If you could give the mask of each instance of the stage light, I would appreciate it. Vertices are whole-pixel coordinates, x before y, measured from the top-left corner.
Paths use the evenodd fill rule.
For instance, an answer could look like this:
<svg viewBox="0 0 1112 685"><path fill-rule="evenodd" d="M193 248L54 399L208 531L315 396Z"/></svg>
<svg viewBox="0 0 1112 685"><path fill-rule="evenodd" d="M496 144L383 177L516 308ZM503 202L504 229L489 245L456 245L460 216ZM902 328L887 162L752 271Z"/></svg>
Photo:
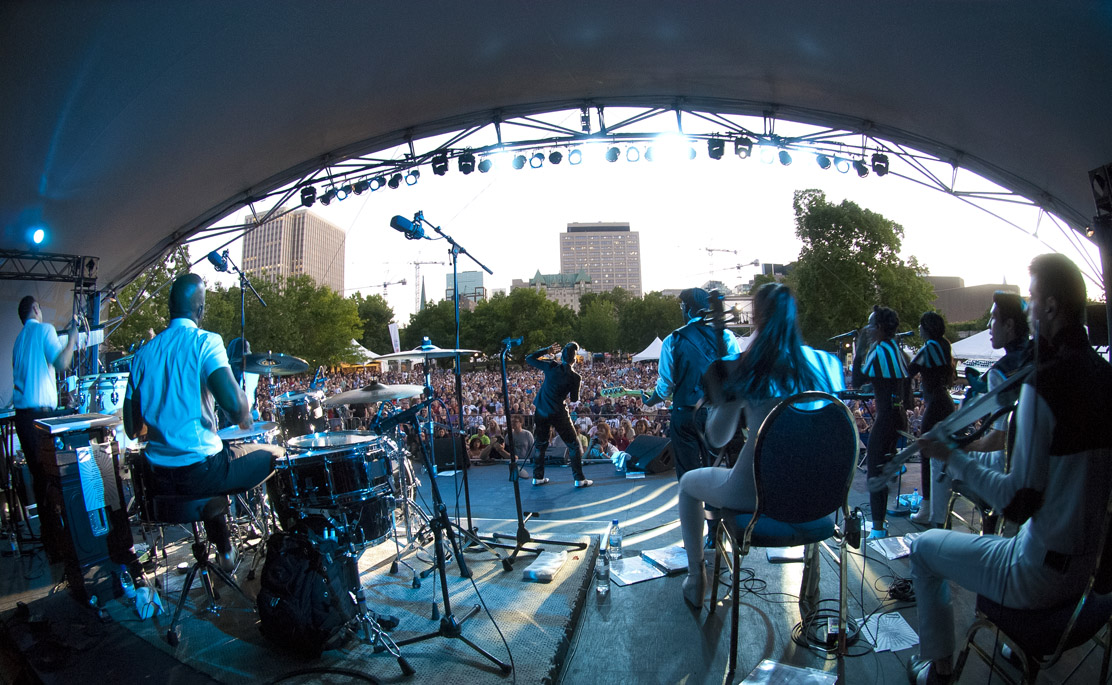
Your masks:
<svg viewBox="0 0 1112 685"><path fill-rule="evenodd" d="M860 178L865 178L869 173L869 169L867 165L861 160L853 160L853 166L857 173Z"/></svg>
<svg viewBox="0 0 1112 685"><path fill-rule="evenodd" d="M887 174L889 170L889 160L887 156L881 153L874 153L871 158L873 172L878 176L883 176Z"/></svg>
<svg viewBox="0 0 1112 685"><path fill-rule="evenodd" d="M734 149L736 156L743 160L751 156L753 145L753 141L747 137L742 136L736 139L734 143Z"/></svg>
<svg viewBox="0 0 1112 685"><path fill-rule="evenodd" d="M655 157L654 148L651 146L646 148L644 155L644 157L647 162L654 162L654 155Z"/></svg>
<svg viewBox="0 0 1112 685"><path fill-rule="evenodd" d="M519 154L513 157L512 161L512 165L515 170L523 169L526 163L526 159L524 155Z"/></svg>
<svg viewBox="0 0 1112 685"><path fill-rule="evenodd" d="M781 149L778 153L778 158L781 164L782 165L787 166L792 163L792 158L790 154L787 150Z"/></svg>
<svg viewBox="0 0 1112 685"><path fill-rule="evenodd" d="M558 150L553 150L548 157L548 161L553 165L560 164L563 158L563 154Z"/></svg>
<svg viewBox="0 0 1112 685"><path fill-rule="evenodd" d="M530 157L529 164L531 168L539 168L544 164L545 155L541 152L537 152Z"/></svg>
<svg viewBox="0 0 1112 685"><path fill-rule="evenodd" d="M474 153L466 152L458 158L458 170L465 175L472 173L475 169L476 163Z"/></svg>
<svg viewBox="0 0 1112 685"><path fill-rule="evenodd" d="M301 203L303 207L310 207L316 202L316 189L312 186L302 187L300 193Z"/></svg>
<svg viewBox="0 0 1112 685"><path fill-rule="evenodd" d="M688 160L694 160L697 155L695 148L689 146L687 152Z"/></svg>
<svg viewBox="0 0 1112 685"><path fill-rule="evenodd" d="M584 133L590 133L591 127L590 115L588 108L585 107L581 109L581 128Z"/></svg>
<svg viewBox="0 0 1112 685"><path fill-rule="evenodd" d="M411 186L416 184L420 176L420 173L418 169L410 169L405 176L405 181L407 185Z"/></svg>
<svg viewBox="0 0 1112 685"><path fill-rule="evenodd" d="M320 201L322 205L328 206L335 197L336 197L337 193L334 188L330 188L320 197Z"/></svg>
<svg viewBox="0 0 1112 685"><path fill-rule="evenodd" d="M336 192L336 196L338 200L342 201L346 199L351 194L352 188L350 184L346 184L340 187Z"/></svg>
<svg viewBox="0 0 1112 685"><path fill-rule="evenodd" d="M45 230L41 228L38 228L33 231L32 236L32 242L36 245L40 245L44 242L45 238Z"/></svg>
<svg viewBox="0 0 1112 685"><path fill-rule="evenodd" d="M611 147L606 150L605 157L607 161L612 163L617 161L620 156L620 152L619 148L615 147Z"/></svg>
<svg viewBox="0 0 1112 685"><path fill-rule="evenodd" d="M493 166L493 162L491 158L488 157L481 160L478 165L478 170L482 173L487 173L491 170Z"/></svg>
<svg viewBox="0 0 1112 685"><path fill-rule="evenodd" d="M640 160L641 156L640 149L635 146L630 146L626 151L626 160L629 162L636 162Z"/></svg>
<svg viewBox="0 0 1112 685"><path fill-rule="evenodd" d="M386 185L386 178L383 176L378 176L370 181L369 188L372 192L380 189Z"/></svg>
<svg viewBox="0 0 1112 685"><path fill-rule="evenodd" d="M834 166L837 171L841 173L847 173L851 167L851 163L848 159L837 157L835 157L834 162Z"/></svg>
<svg viewBox="0 0 1112 685"><path fill-rule="evenodd" d="M568 155L568 161L570 165L579 165L582 161L582 152L577 148L570 151Z"/></svg>
<svg viewBox="0 0 1112 685"><path fill-rule="evenodd" d="M772 164L776 159L777 148L774 145L762 144L757 147L759 147L759 156L761 161L766 164Z"/></svg>
<svg viewBox="0 0 1112 685"><path fill-rule="evenodd" d="M832 164L831 160L828 156L821 154L817 154L815 158L818 165L821 169L826 170L830 168Z"/></svg>
<svg viewBox="0 0 1112 685"><path fill-rule="evenodd" d="M368 190L369 186L369 181L365 180L361 180L352 184L353 191L356 195L360 195Z"/></svg>
<svg viewBox="0 0 1112 685"><path fill-rule="evenodd" d="M432 158L431 163L431 167L434 175L441 176L445 175L448 170L448 156L444 153L439 153Z"/></svg>
<svg viewBox="0 0 1112 685"><path fill-rule="evenodd" d="M717 138L712 138L707 140L707 149L709 157L714 160L719 160L724 156L725 141Z"/></svg>
<svg viewBox="0 0 1112 685"><path fill-rule="evenodd" d="M400 173L396 173L391 176L387 184L390 189L396 189L400 187L402 180L402 176Z"/></svg>

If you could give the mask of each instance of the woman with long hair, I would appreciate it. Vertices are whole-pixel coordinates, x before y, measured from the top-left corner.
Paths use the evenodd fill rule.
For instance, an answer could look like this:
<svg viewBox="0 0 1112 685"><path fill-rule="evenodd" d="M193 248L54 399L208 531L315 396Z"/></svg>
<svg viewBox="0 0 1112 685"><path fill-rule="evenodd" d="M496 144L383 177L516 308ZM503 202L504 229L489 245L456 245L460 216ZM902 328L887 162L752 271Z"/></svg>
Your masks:
<svg viewBox="0 0 1112 685"><path fill-rule="evenodd" d="M925 341L907 369L910 378L920 374L922 381L922 393L924 406L920 428L920 433L926 433L936 424L954 411L954 404L948 391L954 376L951 343L945 337L945 322L941 314L931 311L921 315L919 329L920 335ZM933 463L928 459L922 457L921 470L921 495L923 499L918 510L910 519L917 523L942 523L933 519L931 509L931 472L941 472L941 464Z"/></svg>
<svg viewBox="0 0 1112 685"><path fill-rule="evenodd" d="M842 366L833 355L804 346L799 328L796 303L789 289L782 284L768 283L758 289L753 301L755 331L752 343L741 356L728 360L729 373L725 386L730 396L738 398L748 426L760 426L770 411L787 396L809 390L838 391L845 385ZM709 506L751 511L756 502L754 471L755 439L750 439L744 446L735 464L731 468L712 467L693 469L680 479L679 511L683 540L688 559L688 572L683 584L683 598L696 611L701 608L706 585L706 576L703 561L704 506ZM729 407L712 407L707 423L706 436L712 447L718 448L734 436L738 414Z"/></svg>

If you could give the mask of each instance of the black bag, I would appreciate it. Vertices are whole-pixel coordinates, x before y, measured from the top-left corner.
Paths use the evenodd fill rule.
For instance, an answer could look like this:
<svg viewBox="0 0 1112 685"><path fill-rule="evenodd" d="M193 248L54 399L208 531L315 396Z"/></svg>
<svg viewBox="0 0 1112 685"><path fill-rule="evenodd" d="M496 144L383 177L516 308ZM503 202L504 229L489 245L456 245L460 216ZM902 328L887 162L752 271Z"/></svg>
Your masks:
<svg viewBox="0 0 1112 685"><path fill-rule="evenodd" d="M337 543L332 540L311 539L308 535L274 532L268 540L266 559L262 572L257 600L261 632L269 639L288 650L310 657L318 657L322 651L340 646L348 635L345 627L357 614L357 608L350 593Z"/></svg>

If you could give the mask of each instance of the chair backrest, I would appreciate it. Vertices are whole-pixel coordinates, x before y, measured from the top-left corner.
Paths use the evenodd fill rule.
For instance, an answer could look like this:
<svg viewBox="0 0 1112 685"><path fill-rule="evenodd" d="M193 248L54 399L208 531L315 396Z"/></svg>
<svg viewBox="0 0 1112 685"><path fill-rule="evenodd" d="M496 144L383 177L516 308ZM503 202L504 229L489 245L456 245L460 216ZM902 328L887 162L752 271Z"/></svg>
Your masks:
<svg viewBox="0 0 1112 685"><path fill-rule="evenodd" d="M790 524L805 523L826 517L845 506L858 452L858 432L852 412L837 398L825 392L809 391L787 397L768 414L758 431L755 444L754 473L757 497L756 513Z"/></svg>

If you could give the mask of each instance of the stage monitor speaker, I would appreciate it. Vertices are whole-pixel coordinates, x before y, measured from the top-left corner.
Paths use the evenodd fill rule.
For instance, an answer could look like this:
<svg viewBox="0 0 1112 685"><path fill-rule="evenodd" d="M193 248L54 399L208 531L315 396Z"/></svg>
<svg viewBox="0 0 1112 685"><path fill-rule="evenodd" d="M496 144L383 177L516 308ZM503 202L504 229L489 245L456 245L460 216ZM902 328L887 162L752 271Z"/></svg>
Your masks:
<svg viewBox="0 0 1112 685"><path fill-rule="evenodd" d="M544 455L544 462L546 466L563 466L569 464L569 450L566 444L557 436L547 448Z"/></svg>
<svg viewBox="0 0 1112 685"><path fill-rule="evenodd" d="M638 435L629 445L625 451L631 456L627 464L627 469L655 473L659 473L672 469L674 457L670 439L662 437L646 435Z"/></svg>
<svg viewBox="0 0 1112 685"><path fill-rule="evenodd" d="M1095 303L1086 305L1086 325L1088 329L1089 342L1093 346L1104 347L1109 345L1106 307L1104 303Z"/></svg>
<svg viewBox="0 0 1112 685"><path fill-rule="evenodd" d="M452 438L447 437L434 439L434 446L436 466L438 470L447 470L456 468L452 444ZM467 455L467 451L463 436L459 436L455 453L459 458L463 467L466 468L470 462Z"/></svg>

